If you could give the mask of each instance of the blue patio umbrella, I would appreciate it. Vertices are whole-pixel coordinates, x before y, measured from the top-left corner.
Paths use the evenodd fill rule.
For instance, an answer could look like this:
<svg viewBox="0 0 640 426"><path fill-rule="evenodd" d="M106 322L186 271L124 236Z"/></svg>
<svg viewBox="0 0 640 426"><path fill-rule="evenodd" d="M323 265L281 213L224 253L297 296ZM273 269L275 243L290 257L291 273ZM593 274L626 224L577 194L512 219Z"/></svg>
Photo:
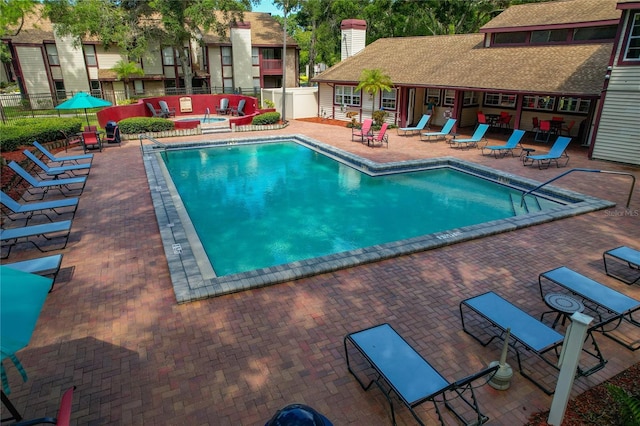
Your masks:
<svg viewBox="0 0 640 426"><path fill-rule="evenodd" d="M15 353L28 345L35 327L42 308L52 284L52 279L15 270L5 266L0 266L0 348L1 352L0 367L4 392L10 393L4 367L4 358L11 358L26 382L26 375Z"/></svg>
<svg viewBox="0 0 640 426"><path fill-rule="evenodd" d="M87 124L89 124L89 121L87 113L87 109L92 108L99 108L113 105L111 102L98 98L92 96L85 92L77 92L74 96L55 107L55 109L68 110L80 109L84 109L87 120Z"/></svg>

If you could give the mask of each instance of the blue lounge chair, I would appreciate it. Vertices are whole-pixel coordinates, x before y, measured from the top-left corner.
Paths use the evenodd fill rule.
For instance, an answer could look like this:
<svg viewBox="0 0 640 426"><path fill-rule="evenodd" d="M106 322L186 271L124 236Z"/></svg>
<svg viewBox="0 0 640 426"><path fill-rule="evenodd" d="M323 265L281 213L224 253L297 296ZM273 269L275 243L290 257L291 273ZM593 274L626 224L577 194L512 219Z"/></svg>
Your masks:
<svg viewBox="0 0 640 426"><path fill-rule="evenodd" d="M550 396L553 392L522 368L521 347L534 354L547 364L559 371L557 364L559 352L556 350L563 344L564 336L503 298L494 292L488 292L465 300L459 304L460 316L463 330L485 347L495 339L504 339L506 330L510 329L510 337L515 342L509 342L510 347L515 351L519 370L521 375L529 380ZM578 368L578 376L587 376L604 368L606 361L601 353L590 328L588 333L593 349L585 347L583 351L597 360L596 364L587 369ZM483 322L488 322L490 327L485 327ZM470 321L465 322L465 312L467 317Z"/></svg>
<svg viewBox="0 0 640 426"><path fill-rule="evenodd" d="M33 244L39 251L44 252L65 248L67 244L72 222L69 220L63 221L6 229L0 229L0 241L3 247L8 247L7 254L1 258L6 259L9 255L12 249L20 240L24 238L26 242ZM51 240L55 238L63 238L64 242L63 246L45 250L38 244L31 239L31 237L37 237L40 236L47 240Z"/></svg>
<svg viewBox="0 0 640 426"><path fill-rule="evenodd" d="M524 130L514 130L512 134L509 138L504 145L494 145L490 146L486 145L482 148L482 154L485 155L485 150L487 150L489 154L493 153L494 157L498 158L498 154L502 157L506 156L510 152L513 158L514 154L513 150L519 146L522 148L520 144L525 132Z"/></svg>
<svg viewBox="0 0 640 426"><path fill-rule="evenodd" d="M423 131L427 125L430 119L431 115L425 114L424 114L418 123L415 127L410 127L398 128L398 134L401 135L413 134L419 132Z"/></svg>
<svg viewBox="0 0 640 426"><path fill-rule="evenodd" d="M385 323L363 330L348 334L344 339L344 348L348 370L366 392L374 383L383 392L391 408L392 422L396 425L394 408L391 394L395 393L400 401L406 406L419 424L425 425L414 409L425 402L432 401L441 424L446 425L438 404L442 402L461 423L481 425L489 419L481 413L475 396L473 382L496 371L498 366L486 368L477 373L452 383L449 382L401 336L389 324ZM351 363L350 352L359 360L364 358L364 362ZM363 380L365 370L376 372ZM359 367L360 375L356 374L355 367ZM453 400L457 400L457 407L453 405ZM348 348L352 346L355 350Z"/></svg>
<svg viewBox="0 0 640 426"><path fill-rule="evenodd" d="M86 182L86 176L60 179L46 180L38 180L31 175L13 160L8 166L34 188L41 189L43 190L41 200L50 189L57 189L60 193L66 197L71 195L66 193L61 189L64 188L70 192L77 192L76 196L79 195L83 192ZM32 195L35 195L31 189L27 189L27 192Z"/></svg>
<svg viewBox="0 0 640 426"><path fill-rule="evenodd" d="M5 215L11 220L24 219L28 222L30 218L37 214L45 215L51 221L53 220L44 211L50 211L58 215L69 213L74 216L78 206L78 198L72 198L48 201L22 204L18 202L3 191L0 194L0 202L4 207L12 212ZM17 215L23 215L18 218ZM72 208L70 211L68 208ZM57 210L62 209L62 211Z"/></svg>
<svg viewBox="0 0 640 426"><path fill-rule="evenodd" d="M622 324L627 323L640 328L640 319L636 317L640 312L640 301L619 292L566 267L563 266L540 274L538 279L539 283L540 295L544 298L543 284L547 285L554 284L579 296L589 310L588 314L596 318L591 328L603 334L630 350L634 351L640 349L640 340L634 340L630 333L625 333L618 329Z"/></svg>
<svg viewBox="0 0 640 426"><path fill-rule="evenodd" d="M86 176L89 172L92 164L86 163L64 166L50 167L28 150L24 150L23 154L32 161L45 172L47 176L54 177L56 180L60 175L69 174L69 177L71 177L79 171L84 171L87 173L81 173Z"/></svg>
<svg viewBox="0 0 640 426"><path fill-rule="evenodd" d="M93 158L93 154L84 154L80 155L66 156L58 157L54 155L37 141L33 142L33 146L37 148L40 152L48 158L50 162L56 163L60 163L61 166L64 166L65 162L70 162L76 164L80 164L80 160L89 160L87 164L91 164Z"/></svg>
<svg viewBox="0 0 640 426"><path fill-rule="evenodd" d="M558 137L547 154L533 155L529 155L523 156L523 166L533 165L537 160L539 169L548 168L553 161L559 169L560 166L559 160L562 158L567 158L562 167L565 167L569 161L569 157L565 152L572 139L568 137Z"/></svg>
<svg viewBox="0 0 640 426"><path fill-rule="evenodd" d="M471 138L458 139L454 138L449 141L452 147L469 148L474 146L477 147L479 142L483 139L485 139L485 135L489 127L489 124L479 124Z"/></svg>
<svg viewBox="0 0 640 426"><path fill-rule="evenodd" d="M23 272L30 273L52 278L52 283L49 291L52 291L58 273L60 269L61 263L63 256L62 254L57 254L11 263L5 263L3 266Z"/></svg>
<svg viewBox="0 0 640 426"><path fill-rule="evenodd" d="M629 285L636 283L640 280L640 274L634 279L629 275L640 272L640 251L626 246L622 246L603 252L603 260L606 274L619 280ZM629 274L621 274L618 272L612 272L611 269L607 263L607 258L617 260L613 263L624 263L630 269Z"/></svg>
<svg viewBox="0 0 640 426"><path fill-rule="evenodd" d="M451 131L457 120L450 117L442 128L440 132L431 132L421 133L420 139L429 141L431 138L435 138L436 141L440 139L445 139L446 137Z"/></svg>

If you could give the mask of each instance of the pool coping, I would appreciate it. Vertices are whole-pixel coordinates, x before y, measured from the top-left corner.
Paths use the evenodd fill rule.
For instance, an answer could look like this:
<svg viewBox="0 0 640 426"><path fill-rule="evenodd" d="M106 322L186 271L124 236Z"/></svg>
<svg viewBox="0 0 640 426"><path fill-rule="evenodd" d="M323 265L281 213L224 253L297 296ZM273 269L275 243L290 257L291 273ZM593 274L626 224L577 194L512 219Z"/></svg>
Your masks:
<svg viewBox="0 0 640 426"><path fill-rule="evenodd" d="M257 138L231 138L223 140L176 143L169 146L141 145L151 196L154 207L177 302L183 303L271 285L373 262L441 247L485 236L493 235L616 206L613 202L549 185L536 192L537 195L572 203L545 210L402 240L241 273L217 277L206 255L169 176L160 153L166 149L184 149L201 147L293 141L330 157L342 163L373 176L446 167L474 174L493 181L527 191L537 187L541 182L519 176L453 157L446 157L385 163L378 163L302 135L280 135Z"/></svg>

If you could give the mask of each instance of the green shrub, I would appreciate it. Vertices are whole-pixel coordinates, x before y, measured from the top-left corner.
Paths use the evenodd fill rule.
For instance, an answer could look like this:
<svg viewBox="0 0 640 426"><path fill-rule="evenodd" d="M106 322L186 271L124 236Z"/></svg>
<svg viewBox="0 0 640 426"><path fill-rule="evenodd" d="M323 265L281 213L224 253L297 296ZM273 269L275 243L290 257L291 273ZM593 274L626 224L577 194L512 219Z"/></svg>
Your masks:
<svg viewBox="0 0 640 426"><path fill-rule="evenodd" d="M252 123L254 125L264 125L273 124L277 123L280 119L280 113L276 112L268 112L256 116L253 118Z"/></svg>
<svg viewBox="0 0 640 426"><path fill-rule="evenodd" d="M272 101L268 99L264 99L263 102L263 106L267 108L273 108L275 107L275 103Z"/></svg>
<svg viewBox="0 0 640 426"><path fill-rule="evenodd" d="M173 130L174 128L174 122L170 120L162 118L140 117L133 117L131 118L124 119L118 122L118 126L121 132L125 134L133 134L149 132L157 132Z"/></svg>
<svg viewBox="0 0 640 426"><path fill-rule="evenodd" d="M0 151L12 151L23 145L29 145L36 141L43 143L65 139L61 131L69 134L78 133L81 129L83 121L77 118L26 118L11 122L9 125L0 125Z"/></svg>

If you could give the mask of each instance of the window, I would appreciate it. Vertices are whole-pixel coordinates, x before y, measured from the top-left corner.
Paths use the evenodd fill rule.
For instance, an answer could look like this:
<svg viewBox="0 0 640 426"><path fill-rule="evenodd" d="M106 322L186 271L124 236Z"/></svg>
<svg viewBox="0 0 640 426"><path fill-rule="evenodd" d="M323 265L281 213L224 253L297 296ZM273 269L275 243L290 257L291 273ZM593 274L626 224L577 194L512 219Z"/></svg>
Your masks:
<svg viewBox="0 0 640 426"><path fill-rule="evenodd" d="M493 40L494 44L524 44L527 40L528 32L510 32L508 33L495 33Z"/></svg>
<svg viewBox="0 0 640 426"><path fill-rule="evenodd" d="M624 56L624 60L633 61L640 61L640 12L636 12L633 16L630 22L631 30L629 34L629 37Z"/></svg>
<svg viewBox="0 0 640 426"><path fill-rule="evenodd" d="M227 46L223 46L221 49L222 61L222 65L225 66L232 65L232 51L231 47Z"/></svg>
<svg viewBox="0 0 640 426"><path fill-rule="evenodd" d="M391 91L382 91L382 109L389 110L395 110L396 108L396 89L392 89Z"/></svg>
<svg viewBox="0 0 640 426"><path fill-rule="evenodd" d="M144 82L141 80L135 80L133 81L134 85L134 92L137 96L138 95L144 94Z"/></svg>
<svg viewBox="0 0 640 426"><path fill-rule="evenodd" d="M547 111L553 111L555 103L555 97L543 96L524 96L523 101L523 107L529 109Z"/></svg>
<svg viewBox="0 0 640 426"><path fill-rule="evenodd" d="M171 66L175 65L174 56L174 52L172 47L166 47L162 49L163 65L167 66Z"/></svg>
<svg viewBox="0 0 640 426"><path fill-rule="evenodd" d="M560 97L558 101L558 106L557 111L569 112L588 113L590 105L590 100L587 100L579 98L564 97Z"/></svg>
<svg viewBox="0 0 640 426"><path fill-rule="evenodd" d="M335 92L334 103L339 105L360 106L361 102L361 95L359 91L355 91L355 86L343 86L335 85Z"/></svg>
<svg viewBox="0 0 640 426"><path fill-rule="evenodd" d="M56 45L52 44L46 44L45 46L48 58L49 64L52 66L59 66L60 64L59 58Z"/></svg>
<svg viewBox="0 0 640 426"><path fill-rule="evenodd" d="M477 93L472 91L466 91L464 92L463 101L463 105L466 106L473 105L477 105L478 103Z"/></svg>
<svg viewBox="0 0 640 426"><path fill-rule="evenodd" d="M233 78L223 78L223 93L233 93L234 91L234 89Z"/></svg>
<svg viewBox="0 0 640 426"><path fill-rule="evenodd" d="M96 80L90 80L90 85L91 95L94 96L98 97L102 97L101 89L100 85L100 81Z"/></svg>
<svg viewBox="0 0 640 426"><path fill-rule="evenodd" d="M510 107L515 108L517 96L512 94L498 93L486 93L484 96L484 106L493 106Z"/></svg>
<svg viewBox="0 0 640 426"><path fill-rule="evenodd" d="M64 82L60 80L56 80L58 81L54 81L56 93L56 96L58 100L62 100L66 98L66 90L64 84Z"/></svg>
<svg viewBox="0 0 640 426"><path fill-rule="evenodd" d="M538 43L563 42L567 40L568 34L568 29L559 29L557 30L551 30L533 31L531 34L531 38L530 42L533 44Z"/></svg>
<svg viewBox="0 0 640 426"><path fill-rule="evenodd" d="M448 106L452 106L454 105L455 97L455 90L450 89L446 89L444 93L444 101L443 105Z"/></svg>
<svg viewBox="0 0 640 426"><path fill-rule="evenodd" d="M440 90L438 89L427 89L425 92L425 98L424 103L425 105L429 104L429 100L431 99L435 105L440 105Z"/></svg>
<svg viewBox="0 0 640 426"><path fill-rule="evenodd" d="M574 30L573 39L576 41L601 40L612 40L616 37L617 26L612 26L590 27L582 28L578 28Z"/></svg>
<svg viewBox="0 0 640 426"><path fill-rule="evenodd" d="M253 87L256 88L260 88L261 82L260 77L253 77Z"/></svg>
<svg viewBox="0 0 640 426"><path fill-rule="evenodd" d="M252 65L257 66L259 66L260 62L259 61L259 49L255 47L253 47L252 50Z"/></svg>
<svg viewBox="0 0 640 426"><path fill-rule="evenodd" d="M279 49L265 48L267 49L262 49L263 60L264 59L282 59L282 51L283 50Z"/></svg>
<svg viewBox="0 0 640 426"><path fill-rule="evenodd" d="M95 50L95 46L93 45L83 45L83 50L85 58L85 62L87 66L97 67L97 60Z"/></svg>

